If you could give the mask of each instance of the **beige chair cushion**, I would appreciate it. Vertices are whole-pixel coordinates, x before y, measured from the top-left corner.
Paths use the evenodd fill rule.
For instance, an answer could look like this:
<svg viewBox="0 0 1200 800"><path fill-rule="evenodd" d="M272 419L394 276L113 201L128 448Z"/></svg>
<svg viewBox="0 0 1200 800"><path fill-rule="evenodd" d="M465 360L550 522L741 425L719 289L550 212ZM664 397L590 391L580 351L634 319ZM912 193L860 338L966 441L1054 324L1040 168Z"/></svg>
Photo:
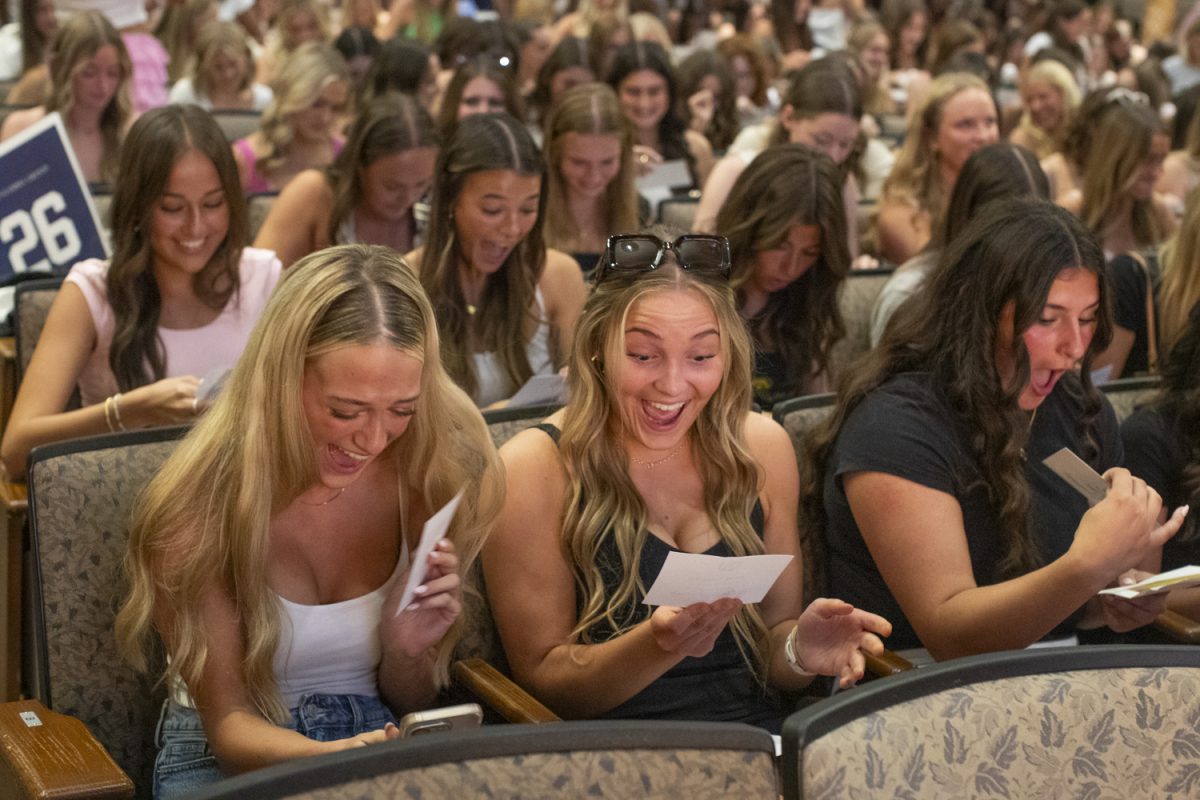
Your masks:
<svg viewBox="0 0 1200 800"><path fill-rule="evenodd" d="M1119 668L1040 674L983 682L926 696L859 718L808 744L802 756L806 799L888 797L958 800L971 797L1028 798L1099 798L1200 797L1200 656L1197 668Z"/></svg>

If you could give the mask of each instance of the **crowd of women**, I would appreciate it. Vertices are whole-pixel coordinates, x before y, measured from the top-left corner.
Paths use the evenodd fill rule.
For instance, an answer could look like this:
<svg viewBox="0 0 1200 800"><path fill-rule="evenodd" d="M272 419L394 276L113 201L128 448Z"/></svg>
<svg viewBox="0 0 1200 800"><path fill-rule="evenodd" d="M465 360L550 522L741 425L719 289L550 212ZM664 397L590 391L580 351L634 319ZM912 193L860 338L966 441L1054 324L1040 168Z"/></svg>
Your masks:
<svg viewBox="0 0 1200 800"><path fill-rule="evenodd" d="M133 668L146 669L152 640L168 654L154 793L166 798L240 770L397 737L397 715L434 704L465 632L494 621L513 679L562 716L742 720L774 730L816 674L851 686L885 644L919 661L1122 634L1143 628L1168 606L1200 614L1195 593L1121 600L1097 592L1200 557L1200 530L1186 511L1200 490L1200 15L1125 18L1119 3L938 0L694 3L662 9L648 0L583 0L569 8L538 2L364 2L183 0L160 8L113 0L85 10L21 0L0 36L0 79L15 79L2 139L57 111L86 180L111 190L112 257L73 265L51 309L0 444L5 471L19 478L34 446L89 434L192 422L194 427L139 500L126 561L129 589L115 629ZM732 557L776 553L793 558L759 604L719 597L678 608L642 603L671 551ZM502 406L535 377L564 382L566 405L496 451L479 410ZM871 351L852 364L836 357L847 328L837 298L856 268L895 267L871 313ZM837 390L829 419L799 452L766 411L785 398ZM1161 375L1161 392L1121 426L1096 384L1105 376ZM1041 463L1065 446L1104 476L1108 492L1092 506ZM413 563L422 524L460 492L463 499L446 536L422 563ZM664 189L685 197L695 215L688 231L651 226L658 212L646 198ZM257 130L230 143L213 112L259 113ZM246 196L275 192L270 214L251 237ZM399 607L409 573L420 577L413 601Z"/></svg>

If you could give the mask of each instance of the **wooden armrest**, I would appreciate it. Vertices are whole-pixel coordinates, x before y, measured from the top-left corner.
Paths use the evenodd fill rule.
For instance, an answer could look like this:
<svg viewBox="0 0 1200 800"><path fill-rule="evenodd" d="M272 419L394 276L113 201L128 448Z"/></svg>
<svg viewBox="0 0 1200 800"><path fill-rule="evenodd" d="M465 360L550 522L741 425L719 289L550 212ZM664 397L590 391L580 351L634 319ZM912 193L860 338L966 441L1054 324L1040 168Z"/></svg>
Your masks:
<svg viewBox="0 0 1200 800"><path fill-rule="evenodd" d="M11 513L15 511L25 512L28 507L28 492L26 483L22 481L13 481L0 479L0 507Z"/></svg>
<svg viewBox="0 0 1200 800"><path fill-rule="evenodd" d="M559 717L525 691L509 678L482 659L472 658L458 661L452 666L452 673L456 682L511 723L543 723L560 721Z"/></svg>
<svg viewBox="0 0 1200 800"><path fill-rule="evenodd" d="M900 674L914 668L912 663L892 651L885 650L882 654L876 655L863 651L865 659L866 671L870 674L876 676L884 676Z"/></svg>
<svg viewBox="0 0 1200 800"><path fill-rule="evenodd" d="M118 766L81 721L49 710L33 699L0 704L0 798L56 798L131 798L134 794L134 783Z"/></svg>
<svg viewBox="0 0 1200 800"><path fill-rule="evenodd" d="M1157 616L1153 624L1159 630L1183 643L1200 644L1200 623L1186 616L1175 611L1165 610Z"/></svg>

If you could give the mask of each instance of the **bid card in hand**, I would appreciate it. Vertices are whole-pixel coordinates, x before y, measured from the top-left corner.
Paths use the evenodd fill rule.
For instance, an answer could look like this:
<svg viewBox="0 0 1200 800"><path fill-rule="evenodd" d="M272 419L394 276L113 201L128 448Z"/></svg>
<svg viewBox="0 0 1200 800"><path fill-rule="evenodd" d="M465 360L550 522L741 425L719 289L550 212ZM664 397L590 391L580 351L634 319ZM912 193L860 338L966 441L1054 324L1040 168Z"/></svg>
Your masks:
<svg viewBox="0 0 1200 800"><path fill-rule="evenodd" d="M424 524L419 544L412 559L408 578L396 611L397 616L412 602L415 589L423 583L428 569L427 559L436 546L437 542L446 537L451 522L463 496L461 489L444 507L430 517Z"/></svg>
<svg viewBox="0 0 1200 800"><path fill-rule="evenodd" d="M709 603L726 597L739 599L744 603L759 603L793 557L789 555L760 555L736 557L725 557L672 551L668 556L657 578L648 591L643 602L648 605L682 607L701 602Z"/></svg>
<svg viewBox="0 0 1200 800"><path fill-rule="evenodd" d="M1086 498L1090 506L1094 506L1105 498L1108 488L1107 481L1068 448L1063 448L1043 460L1044 464Z"/></svg>

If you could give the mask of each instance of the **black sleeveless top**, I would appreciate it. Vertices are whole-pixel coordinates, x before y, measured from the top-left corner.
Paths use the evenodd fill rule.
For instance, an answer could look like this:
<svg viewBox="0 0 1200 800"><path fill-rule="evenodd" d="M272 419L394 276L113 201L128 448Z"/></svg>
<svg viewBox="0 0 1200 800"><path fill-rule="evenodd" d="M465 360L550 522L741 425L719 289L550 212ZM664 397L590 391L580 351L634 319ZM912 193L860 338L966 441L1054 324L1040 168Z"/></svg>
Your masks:
<svg viewBox="0 0 1200 800"><path fill-rule="evenodd" d="M741 722L765 728L779 734L784 712L777 693L759 683L739 650L730 626L725 626L708 655L698 658L686 657L640 692L600 717L618 719L658 719ZM644 588L652 586L673 547L654 535L648 532L639 560L639 575ZM607 593L615 593L625 572L615 541L609 536L602 543L598 555L598 565ZM633 603L623 618L629 627L650 618L653 608L642 603L643 593L635 589ZM594 641L601 642L620 634L604 621L588 629ZM750 519L752 527L761 539L765 522L761 505L756 500ZM718 541L705 555L732 556L725 541ZM543 424L536 426L558 443L560 432L554 425ZM577 610L582 610L582 598L577 598Z"/></svg>

